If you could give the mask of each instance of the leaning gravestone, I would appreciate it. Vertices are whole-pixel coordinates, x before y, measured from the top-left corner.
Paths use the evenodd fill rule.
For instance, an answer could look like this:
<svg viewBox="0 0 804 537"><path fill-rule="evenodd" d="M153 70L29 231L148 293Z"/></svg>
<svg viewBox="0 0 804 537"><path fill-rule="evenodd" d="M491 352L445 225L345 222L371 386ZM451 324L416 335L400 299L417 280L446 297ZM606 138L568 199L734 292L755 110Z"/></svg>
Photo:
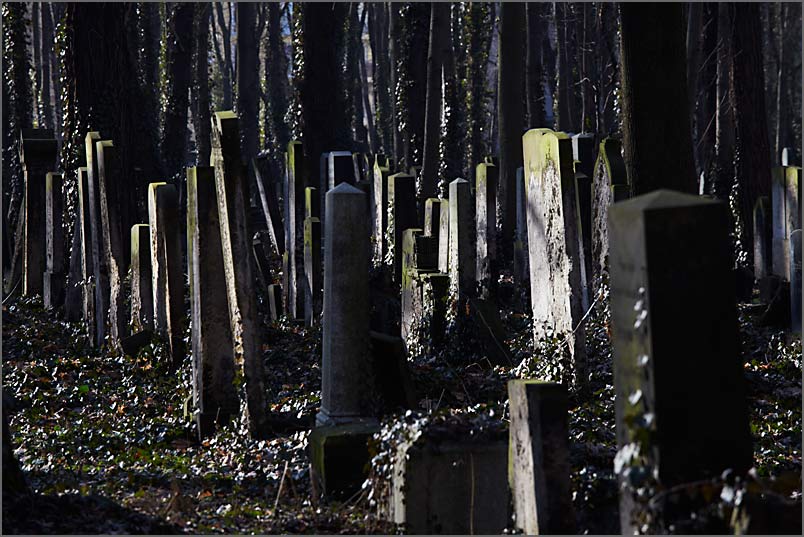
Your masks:
<svg viewBox="0 0 804 537"><path fill-rule="evenodd" d="M416 227L416 190L415 179L411 174L397 173L388 177L387 233L386 238L388 245L386 256L386 264L392 268L393 280L396 284L401 283L403 235L405 229Z"/></svg>
<svg viewBox="0 0 804 537"><path fill-rule="evenodd" d="M476 226L476 278L483 297L488 297L495 287L497 276L496 258L497 254L496 242L497 228L497 201L496 196L499 179L499 169L492 164L479 163L476 168L475 178Z"/></svg>
<svg viewBox="0 0 804 537"><path fill-rule="evenodd" d="M791 279L791 326L794 333L801 334L802 330L802 231L799 229L792 232L790 237Z"/></svg>
<svg viewBox="0 0 804 537"><path fill-rule="evenodd" d="M755 203L753 213L754 260L754 278L758 280L762 280L770 275L771 267L771 228L770 224L771 210L769 198L765 196L760 196Z"/></svg>
<svg viewBox="0 0 804 537"><path fill-rule="evenodd" d="M125 260L125 252L130 249L129 236L123 233L124 221L127 217L124 199L120 190L121 171L117 150L112 141L98 141L96 145L96 154L98 161L98 180L100 203L101 223L103 235L103 250L102 265L105 265L108 278L109 292L108 327L112 345L118 346L120 340L127 335L127 328L125 306L125 292L122 284L128 269Z"/></svg>
<svg viewBox="0 0 804 537"><path fill-rule="evenodd" d="M97 151L96 143L101 140L100 133L92 131L88 133L85 139L90 224L91 230L91 253L93 272L92 277L94 302L95 342L96 346L101 346L105 339L107 332L107 312L109 300L108 287L108 276L103 258L103 235L101 222Z"/></svg>
<svg viewBox="0 0 804 537"><path fill-rule="evenodd" d="M576 534L570 476L568 425L568 401L566 388L560 384L531 380L510 380L508 386L510 412L508 477L513 499L515 527L530 535L553 534Z"/></svg>
<svg viewBox="0 0 804 537"><path fill-rule="evenodd" d="M213 127L212 161L214 165L227 300L236 362L243 367L240 385L244 387L247 401L249 433L253 436L262 436L267 433L267 420L262 355L257 314L255 290L255 279L250 252L252 235L246 218L249 197L248 186L240 156L238 118L232 111L216 112ZM289 149L294 155L288 175L292 176L288 184L296 184L296 158L301 162L301 155L295 156L292 142ZM298 203L293 198L289 206L298 211ZM292 242L291 247L297 246Z"/></svg>
<svg viewBox="0 0 804 537"><path fill-rule="evenodd" d="M153 330L154 313L152 269L150 248L151 238L150 226L146 224L135 224L131 229L131 316L130 325L132 334L147 330Z"/></svg>
<svg viewBox="0 0 804 537"><path fill-rule="evenodd" d="M595 165L592 186L593 191L592 212L593 227L592 240L592 274L593 292L597 292L608 266L609 245L608 234L608 214L610 206L621 199L624 193L627 199L628 181L624 160L621 155L621 145L618 140L611 138L606 138L600 143L597 161Z"/></svg>
<svg viewBox="0 0 804 537"><path fill-rule="evenodd" d="M584 328L581 322L584 312L582 304L581 260L577 230L576 199L571 140L566 134L553 132L547 129L531 129L523 137L524 168L527 179L528 219L528 239L534 336L537 345L544 338L556 336L561 340L562 350L558 364L562 381L568 384L582 381L585 377L586 357Z"/></svg>
<svg viewBox="0 0 804 537"><path fill-rule="evenodd" d="M186 315L184 308L184 276L180 235L178 194L174 185L151 183L149 187L149 209L154 209L149 215L152 239L152 268L154 295L154 308L157 313L155 323L156 331L167 337L171 358L171 366L175 369L180 365L186 355L183 339L183 326Z"/></svg>
<svg viewBox="0 0 804 537"><path fill-rule="evenodd" d="M43 281L46 264L45 246L46 242L45 204L46 198L46 174L56 168L57 146L52 130L36 129L22 129L22 141L20 147L20 161L23 171L25 190L24 198L25 210L23 253L23 282L22 291L25 296L43 295Z"/></svg>
<svg viewBox="0 0 804 537"><path fill-rule="evenodd" d="M284 217L285 251L283 255L283 299L289 318L297 319L303 311L304 303L304 295L302 282L303 274L303 233L304 195L305 179L307 173L304 163L302 143L296 140L289 142L286 157L284 192Z"/></svg>
<svg viewBox="0 0 804 537"><path fill-rule="evenodd" d="M641 504L632 493L635 487L649 487L652 475L665 487L717 477L728 467L741 476L752 466L752 446L739 342L734 277L729 237L729 211L725 203L667 190L660 190L612 206L609 216L611 292L617 442L619 451L614 464L621 483L620 504L621 531L628 535L640 526Z"/></svg>
<svg viewBox="0 0 804 537"><path fill-rule="evenodd" d="M254 177L258 190L260 201L266 221L271 243L276 253L281 257L285 250L285 246L284 229L275 187L273 178L269 178L266 185L266 180L261 171L261 164L266 158L262 158L256 159L252 159L250 163L250 169Z"/></svg>
<svg viewBox="0 0 804 537"><path fill-rule="evenodd" d="M592 191L592 180L594 172L596 154L595 135L587 133L577 134L572 137L573 155L576 173L575 180L577 227L580 243L579 249L582 260L581 264L584 305L584 309L588 309L590 301L589 295L592 290Z"/></svg>
<svg viewBox="0 0 804 537"><path fill-rule="evenodd" d="M66 278L64 263L64 242L62 222L63 213L62 178L61 174L49 172L46 176L45 206L46 210L46 269L44 273L44 291L43 295L45 307L53 309L62 305L64 298L64 285Z"/></svg>
<svg viewBox="0 0 804 537"><path fill-rule="evenodd" d="M234 385L235 368L231 329L228 317L227 288L220 281L221 275L225 273L221 237L214 168L209 167L187 168L187 188L188 270L190 286L192 325L193 375L193 397L196 410L195 417L200 439L215 432L216 425L224 426L239 411L239 399Z"/></svg>

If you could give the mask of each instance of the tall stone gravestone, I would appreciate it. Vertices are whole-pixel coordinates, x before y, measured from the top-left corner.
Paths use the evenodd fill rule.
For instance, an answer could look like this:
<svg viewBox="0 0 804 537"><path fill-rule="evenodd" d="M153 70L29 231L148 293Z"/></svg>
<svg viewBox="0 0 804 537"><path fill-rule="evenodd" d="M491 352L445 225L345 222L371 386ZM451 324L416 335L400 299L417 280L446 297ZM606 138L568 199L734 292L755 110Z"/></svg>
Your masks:
<svg viewBox="0 0 804 537"><path fill-rule="evenodd" d="M387 233L386 238L388 249L386 256L386 263L392 267L393 281L397 284L401 283L403 239L403 234L405 229L417 227L416 222L416 190L415 179L411 174L397 173L388 177Z"/></svg>
<svg viewBox="0 0 804 537"><path fill-rule="evenodd" d="M51 308L60 307L64 299L64 284L66 279L64 257L64 242L62 222L63 215L62 174L48 172L46 176L45 204L46 208L46 268L43 276L44 280L44 291L43 295L45 307Z"/></svg>
<svg viewBox="0 0 804 537"><path fill-rule="evenodd" d="M23 247L23 294L27 296L42 295L44 288L43 281L46 264L45 246L46 242L46 174L56 168L57 146L52 130L36 129L22 129L22 141L20 148L20 161L23 171L25 187L24 202L25 206L24 217L25 217Z"/></svg>
<svg viewBox="0 0 804 537"><path fill-rule="evenodd" d="M322 223L322 236L326 235L326 192L343 182L355 185L357 181L352 153L347 151L332 151L322 155L322 161L326 155L325 165L321 169L320 208L321 214L320 218Z"/></svg>
<svg viewBox="0 0 804 537"><path fill-rule="evenodd" d="M72 240L69 252L69 266L64 297L64 305L65 319L70 322L78 322L82 320L83 316L82 307L83 287L82 283L81 250L81 219L76 215L73 222L73 229Z"/></svg>
<svg viewBox="0 0 804 537"><path fill-rule="evenodd" d="M494 290L497 277L497 268L496 264L497 250L496 244L497 234L497 201L496 196L499 179L499 171L497 167L488 163L479 163L476 168L475 178L476 184L475 191L476 213L476 276L482 296L486 297Z"/></svg>
<svg viewBox="0 0 804 537"><path fill-rule="evenodd" d="M221 278L225 273L214 169L210 167L187 168L187 189L188 269L190 288L192 324L193 374L193 394L199 437L203 438L213 433L216 425L225 425L239 410L238 395L234 387L235 367L231 328L228 316L227 287L221 284Z"/></svg>
<svg viewBox="0 0 804 537"><path fill-rule="evenodd" d="M460 178L452 181L449 185L449 254L448 258L451 294L455 298L462 300L475 295L476 278L475 274L476 268L476 250L472 242L471 230L474 225L471 207L472 202L469 182Z"/></svg>
<svg viewBox="0 0 804 537"><path fill-rule="evenodd" d="M332 232L325 236L324 305L322 345L323 360L321 409L316 419L318 425L330 425L363 420L374 421L370 407L369 328L369 315L370 307L368 282L369 260L368 214L364 192L344 182L327 193L328 218Z"/></svg>
<svg viewBox="0 0 804 537"><path fill-rule="evenodd" d="M800 228L801 191L800 186L801 168L793 167L778 167L773 169L771 189L772 219L772 272L786 281L790 281L789 237L793 230Z"/></svg>
<svg viewBox="0 0 804 537"><path fill-rule="evenodd" d="M130 322L132 334L147 330L153 330L154 314L153 278L150 246L151 242L150 226L146 224L136 224L130 229L131 237L131 318Z"/></svg>
<svg viewBox="0 0 804 537"><path fill-rule="evenodd" d="M791 279L791 326L794 333L801 334L802 330L802 231L799 229L792 232L790 237Z"/></svg>
<svg viewBox="0 0 804 537"><path fill-rule="evenodd" d="M584 133L572 136L573 156L576 174L575 178L576 206L577 222L576 226L580 243L579 251L581 258L581 274L584 293L584 309L588 309L590 302L590 295L592 288L592 207L592 181L596 157L595 153L596 147L594 134Z"/></svg>
<svg viewBox="0 0 804 537"><path fill-rule="evenodd" d="M283 300L289 317L293 319L299 318L303 311L304 303L304 295L302 282L303 276L303 225L304 203L303 191L307 174L304 163L303 151L301 142L293 140L289 143L286 155L286 168L284 188L285 246L285 252L283 258Z"/></svg>
<svg viewBox="0 0 804 537"><path fill-rule="evenodd" d="M609 217L611 296L615 390L616 433L619 452L615 463L621 482L620 507L621 531L630 535L642 507L629 492L628 477L655 475L663 487L716 477L728 468L741 475L752 466L752 447L739 342L734 280L730 247L728 206L721 202L667 190L659 190L612 206Z"/></svg>
<svg viewBox="0 0 804 537"><path fill-rule="evenodd" d="M262 355L256 306L255 277L250 253L252 235L246 218L249 196L248 185L240 154L238 118L232 111L216 112L213 126L212 163L214 164L225 280L230 324L233 336L233 348L237 363L242 365L242 380L247 402L249 433L255 437L262 436L267 433L267 420ZM293 153L288 174L290 179L287 184L294 184L293 193L297 192L296 166L301 160L301 155L296 156L292 142L288 154ZM289 206L298 212L297 200L292 196ZM297 246L293 241L291 247Z"/></svg>
<svg viewBox="0 0 804 537"><path fill-rule="evenodd" d="M149 188L149 218L152 242L152 267L154 298L155 329L167 338L169 344L172 368L178 368L185 356L185 348L183 340L183 328L186 315L184 308L184 273L182 259L178 194L175 186L162 183L150 183Z"/></svg>
<svg viewBox="0 0 804 537"><path fill-rule="evenodd" d="M450 230L450 202L448 198L441 202L439 209L440 214L439 219L439 226L438 259L438 268L441 273L449 274ZM447 186L447 194L449 193Z"/></svg>
<svg viewBox="0 0 804 537"><path fill-rule="evenodd" d="M515 526L529 535L556 534L572 534L576 532L570 476L568 421L568 400L566 388L560 384L531 380L513 380L508 382L508 389L511 420L509 430L509 482L512 493Z"/></svg>
<svg viewBox="0 0 804 537"><path fill-rule="evenodd" d="M90 283L94 275L94 258L92 254L92 237L93 231L90 208L91 204L91 199L89 195L89 176L87 167L78 167L78 197L81 241L80 245L82 288L82 317L86 323L90 339L94 342L96 328L94 302L94 286Z"/></svg>
<svg viewBox="0 0 804 537"><path fill-rule="evenodd" d="M388 219L387 215L388 199L388 178L390 173L389 168L382 165L381 155L378 156L373 169L373 205L374 211L372 216L373 220L373 240L374 244L373 261L374 266L378 266L383 265L387 251L387 243L385 239L385 234L387 227Z"/></svg>
<svg viewBox="0 0 804 537"><path fill-rule="evenodd" d="M592 218L593 222L592 250L593 289L596 293L608 265L609 245L608 234L608 214L610 206L622 197L623 191L629 188L625 165L621 153L621 145L618 140L611 138L606 138L600 142L598 155L593 174Z"/></svg>
<svg viewBox="0 0 804 537"><path fill-rule="evenodd" d="M547 129L530 129L523 137L524 170L527 178L528 220L528 239L534 334L536 343L552 334L563 340L562 355L556 358L559 362L561 378L565 383L580 382L585 377L586 359L584 328L580 323L583 315L582 286L580 264L581 259L577 229L576 199L571 140L566 134L553 132Z"/></svg>
<svg viewBox="0 0 804 537"><path fill-rule="evenodd" d="M263 162L266 158L261 157L257 159L252 159L250 163L250 168L257 186L259 195L260 201L266 221L271 243L275 251L280 257L284 254L285 246L284 227L274 184L275 179L265 176L262 171L263 167Z"/></svg>
<svg viewBox="0 0 804 537"><path fill-rule="evenodd" d="M89 203L90 226L92 230L91 237L91 252L93 272L94 317L95 321L95 345L100 346L104 341L107 334L107 313L109 301L107 265L103 262L103 254L104 250L100 206L100 200L97 151L97 142L101 140L100 133L94 131L88 133L85 139L85 145L87 168L87 179Z"/></svg>
<svg viewBox="0 0 804 537"><path fill-rule="evenodd" d="M129 228L123 223L129 219L126 209L126 199L121 191L121 171L117 150L112 141L98 141L96 145L96 154L98 161L98 180L100 203L101 224L103 236L103 251L102 264L105 264L108 277L109 292L108 327L112 345L117 346L121 338L127 336L127 327L125 307L125 291L122 286L128 269L125 258L125 251L130 250L129 235L122 231ZM176 225L176 231L180 230Z"/></svg>

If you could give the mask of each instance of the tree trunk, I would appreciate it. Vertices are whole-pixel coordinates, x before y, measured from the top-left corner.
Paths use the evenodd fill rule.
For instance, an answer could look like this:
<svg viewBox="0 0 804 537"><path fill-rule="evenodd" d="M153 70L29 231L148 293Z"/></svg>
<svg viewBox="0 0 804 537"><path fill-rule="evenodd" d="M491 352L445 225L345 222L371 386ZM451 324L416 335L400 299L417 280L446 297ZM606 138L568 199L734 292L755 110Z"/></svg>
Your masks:
<svg viewBox="0 0 804 537"><path fill-rule="evenodd" d="M698 2L690 2L688 12L688 20L686 36L687 66L687 80L688 100L692 114L691 119L691 135L693 142L693 156L696 173L696 177L700 174L701 164L698 152L698 146L695 142L699 137L701 126L697 124L698 92L698 76L701 66L701 33L703 4Z"/></svg>
<svg viewBox="0 0 804 537"><path fill-rule="evenodd" d="M223 95L222 108L229 111L233 105L232 100L233 90L232 86L233 70L231 52L231 35L225 19L223 7L223 2L215 2L215 17L219 31L221 35L223 46L222 56L223 62L219 64L219 68L222 78L222 86Z"/></svg>
<svg viewBox="0 0 804 537"><path fill-rule="evenodd" d="M259 69L258 38L256 34L256 4L248 2L238 2L236 6L237 14L236 18L237 28L237 112L239 120L241 143L241 157L246 164L257 155L259 143L259 128L258 124L259 112L259 102L258 98L259 84L258 79Z"/></svg>
<svg viewBox="0 0 804 537"><path fill-rule="evenodd" d="M426 3L414 3L407 4L407 12L405 18L406 59L407 85L406 135L405 146L406 166L418 166L422 165L426 106L427 82L427 63L430 19L430 6Z"/></svg>
<svg viewBox="0 0 804 537"><path fill-rule="evenodd" d="M348 20L346 29L347 47L346 65L344 71L346 72L348 109L354 139L361 151L365 151L368 144L368 131L364 123L363 90L364 81L360 67L360 56L363 52L362 35L363 22L358 11L360 4L354 2L349 4Z"/></svg>
<svg viewBox="0 0 804 537"><path fill-rule="evenodd" d="M736 4L734 6L734 36L731 78L732 90L731 94L737 138L736 174L739 191L739 214L741 222L743 245L753 245L753 207L760 196L770 196L771 184L771 166L764 91L764 78L762 58L759 4ZM753 266L753 248L745 247L748 266Z"/></svg>
<svg viewBox="0 0 804 537"><path fill-rule="evenodd" d="M482 161L488 152L483 133L486 123L488 101L486 71L491 39L491 12L489 4L477 2L468 5L464 16L465 24L464 42L469 46L466 56L466 72L465 79L468 89L466 96L467 121L466 166L470 179L474 179L475 167Z"/></svg>
<svg viewBox="0 0 804 537"><path fill-rule="evenodd" d="M572 59L570 51L572 35L572 27L569 21L570 11L570 5L565 3L555 3L556 21L558 38L557 43L558 67L558 86L557 93L558 115L557 122L559 131L572 132L576 123L574 120L575 112L572 105L571 68L570 63Z"/></svg>
<svg viewBox="0 0 804 537"><path fill-rule="evenodd" d="M500 239L501 251L505 259L510 259L513 253L514 228L516 221L516 170L523 165L522 142L524 112L523 107L523 81L524 75L523 54L523 45L525 41L525 4L517 2L503 2L500 8L500 34L498 64L498 111L500 136L499 205L502 210L501 218L502 228Z"/></svg>
<svg viewBox="0 0 804 537"><path fill-rule="evenodd" d="M160 88L161 84L159 73L161 30L162 25L158 3L143 2L139 4L140 20L142 39L139 48L141 52L140 63L143 75L143 85L147 93L147 97L150 104L148 110L153 110L158 118ZM160 125L158 120L153 121L154 125Z"/></svg>
<svg viewBox="0 0 804 537"><path fill-rule="evenodd" d="M680 4L626 4L621 5L622 29L621 33L624 152L626 167L634 195L638 195L662 188L666 188L691 193L697 193L693 160L686 78L685 40L683 13Z"/></svg>
<svg viewBox="0 0 804 537"><path fill-rule="evenodd" d="M266 141L265 145L271 158L271 171L273 179L278 179L281 175L283 163L282 155L287 147L290 140L290 134L285 118L288 107L288 82L287 78L288 62L284 48L281 19L282 13L278 4L272 2L266 4L267 14L267 32L265 54L265 67L267 100Z"/></svg>
<svg viewBox="0 0 804 537"><path fill-rule="evenodd" d="M701 36L701 63L696 92L698 103L695 114L697 136L694 140L698 148L698 173L704 172L705 181L708 181L713 160L715 140L715 123L717 72L717 4L709 2L703 5Z"/></svg>
<svg viewBox="0 0 804 537"><path fill-rule="evenodd" d="M51 13L50 4L44 3L41 6L41 29L42 33L41 37L42 47L41 70L42 74L41 78L42 114L42 122L45 127L55 129L56 125L51 98L51 66L54 44L53 22Z"/></svg>
<svg viewBox="0 0 804 537"><path fill-rule="evenodd" d="M444 83L443 135L442 142L443 156L442 167L440 171L441 181L439 185L439 193L441 197L447 197L448 183L457 178L465 176L464 168L466 123L465 110L466 99L464 86L457 75L465 72L465 61L456 59L460 57L465 57L465 49L460 48L456 51L456 41L460 44L461 30L461 10L465 8L460 3L452 4L450 39L444 59L443 73Z"/></svg>
<svg viewBox="0 0 804 537"><path fill-rule="evenodd" d="M38 2L31 2L32 11L31 17L33 58L34 84L34 112L37 125L41 128L45 126L43 124L42 105L43 98L42 89L42 73L41 69L42 63L41 32L41 26L40 7L42 4Z"/></svg>
<svg viewBox="0 0 804 537"><path fill-rule="evenodd" d="M190 87L193 38L192 34L194 13L194 3L175 3L170 8L167 23L168 37L167 62L167 104L165 115L163 135L161 143L162 159L167 176L171 180L175 179L179 192L184 190L180 187L185 168L188 136L188 92Z"/></svg>
<svg viewBox="0 0 804 537"><path fill-rule="evenodd" d="M526 3L527 17L526 56L527 88L527 107L528 125L531 129L545 126L544 96L542 58L542 40L546 32L542 17L543 4L537 2L531 3Z"/></svg>
<svg viewBox="0 0 804 537"><path fill-rule="evenodd" d="M426 110L426 119L424 133L424 141L423 162L421 176L421 200L437 196L437 189L440 155L441 121L442 89L442 74L444 67L444 58L446 54L446 48L450 46L449 39L449 3L432 3L429 36L429 47L427 63Z"/></svg>
<svg viewBox="0 0 804 537"><path fill-rule="evenodd" d="M731 12L728 4L717 4L717 24L718 42L716 84L715 167L712 174L711 187L710 193L718 199L727 201L734 181L734 127L733 110L729 103L731 62L733 61Z"/></svg>
<svg viewBox="0 0 804 537"><path fill-rule="evenodd" d="M194 29L193 74L193 82L191 89L195 138L196 136L196 166L209 166L211 149L211 116L208 63L209 59L209 31L211 15L211 5L207 3L197 5L195 14Z"/></svg>

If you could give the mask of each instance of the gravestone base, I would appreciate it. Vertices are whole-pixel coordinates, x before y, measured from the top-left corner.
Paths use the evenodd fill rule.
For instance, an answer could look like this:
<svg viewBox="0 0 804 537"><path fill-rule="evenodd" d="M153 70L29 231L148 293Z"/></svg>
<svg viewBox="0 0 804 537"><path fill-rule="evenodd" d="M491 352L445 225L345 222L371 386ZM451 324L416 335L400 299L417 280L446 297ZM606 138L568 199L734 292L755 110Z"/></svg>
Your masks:
<svg viewBox="0 0 804 537"><path fill-rule="evenodd" d="M379 424L375 420L336 425L316 427L311 432L309 438L311 480L313 496L317 498L324 497L335 499L346 500L361 489L363 483L367 476L367 469L370 456L368 449L368 441L372 435L380 430Z"/></svg>
<svg viewBox="0 0 804 537"><path fill-rule="evenodd" d="M64 301L64 285L66 277L64 273L58 272L44 271L44 289L43 294L44 304L46 308L55 308L61 306Z"/></svg>
<svg viewBox="0 0 804 537"><path fill-rule="evenodd" d="M369 331L372 362L375 375L376 388L381 397L385 410L390 411L400 408L414 409L418 399L410 374L406 357L405 342L400 338L377 332Z"/></svg>
<svg viewBox="0 0 804 537"><path fill-rule="evenodd" d="M389 519L398 524L404 524L407 534L499 534L508 526L510 493L507 480L508 440L493 440L472 442L457 440L428 443L421 438L412 444L404 443L398 447L393 477Z"/></svg>

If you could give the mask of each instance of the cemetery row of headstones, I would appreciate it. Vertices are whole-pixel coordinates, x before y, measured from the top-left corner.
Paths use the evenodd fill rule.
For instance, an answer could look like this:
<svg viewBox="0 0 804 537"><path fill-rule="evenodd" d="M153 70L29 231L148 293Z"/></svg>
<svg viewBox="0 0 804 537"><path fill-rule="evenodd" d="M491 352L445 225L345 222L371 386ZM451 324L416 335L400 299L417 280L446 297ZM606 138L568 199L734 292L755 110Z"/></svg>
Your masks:
<svg viewBox="0 0 804 537"><path fill-rule="evenodd" d="M498 531L508 524L500 500L512 494L517 526L528 532L571 531L574 521L569 494L566 386L584 379L585 356L582 320L610 269L618 446L635 455L624 462L621 520L624 529L633 525L634 499L627 493L628 475L655 469L662 483L671 484L715 475L727 467L745 472L752 461L742 374L736 348L736 313L726 205L705 198L660 191L628 201L629 188L616 140L603 140L594 159L594 139L534 128L523 135L524 167L518 172L515 278L529 285L536 341L550 331L565 338L563 385L518 380L510 384L511 423L508 442L481 445L458 442L447 450L401 446L389 515L419 531ZM416 199L416 172L391 174L391 159L333 152L322 155L320 182L313 182L304 169L301 143L292 141L288 149L281 218L277 190L257 181L271 245L283 264L281 292L272 282L267 293L272 316L286 315L313 324L322 316L322 403L310 441L315 479L323 492L336 493L342 481L357 483L367 459L366 441L378 428L370 384L379 381L374 350L387 336L408 338L423 322L436 343L443 339L448 299L468 302L493 296L498 274L496 239L496 165L490 160L477 166L474 188L464 178L450 182L447 199ZM79 311L96 343L124 347L146 340L151 330L164 336L175 368L183 360L184 278L176 186L153 182L148 189L148 223L127 224L113 179L120 169L114 144L92 131L86 138L87 167L78 169L79 211L67 290L62 287L65 259L61 246L61 176L55 172L55 143L50 132L25 131L22 147L26 187L23 293L43 293L50 305ZM187 169L187 265L190 284L195 407L200 436L209 434L244 408L252 435L265 435L267 418L256 304L255 248L248 219L249 175L260 177L258 167L241 165L236 115L222 111L214 117L212 167ZM763 271L787 279L800 296L800 168L786 167L774 184L772 260L760 264ZM397 333L372 333L370 267L380 267L401 299ZM473 476L492 476L487 480L434 471L448 462L470 460ZM131 309L124 313L123 279L131 266ZM459 508L446 504L436 491L446 489Z"/></svg>

